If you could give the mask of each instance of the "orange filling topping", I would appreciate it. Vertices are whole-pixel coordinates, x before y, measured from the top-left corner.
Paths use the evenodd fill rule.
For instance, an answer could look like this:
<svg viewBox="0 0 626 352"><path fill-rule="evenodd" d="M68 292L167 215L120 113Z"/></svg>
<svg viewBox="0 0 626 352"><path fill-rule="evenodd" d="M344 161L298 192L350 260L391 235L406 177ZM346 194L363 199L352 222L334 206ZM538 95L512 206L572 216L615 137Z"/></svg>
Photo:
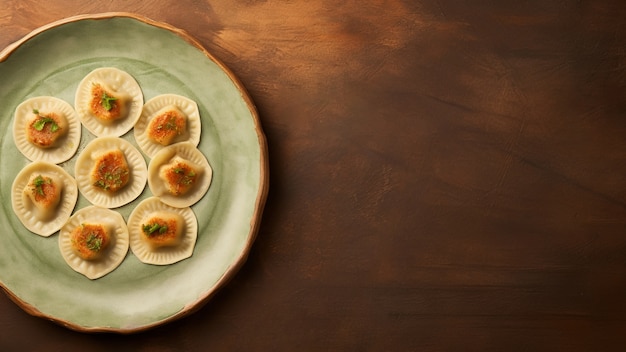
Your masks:
<svg viewBox="0 0 626 352"><path fill-rule="evenodd" d="M106 153L98 158L96 161L92 175L93 185L97 187L109 192L115 192L121 189L128 183L130 176L130 170L126 160L122 151L118 150L114 150Z"/></svg>
<svg viewBox="0 0 626 352"><path fill-rule="evenodd" d="M161 217L156 217L151 219L142 225L142 232L146 240L150 242L150 244L156 247L169 246L175 245L179 243L179 231L177 230L179 226L178 220L174 217L163 218Z"/></svg>
<svg viewBox="0 0 626 352"><path fill-rule="evenodd" d="M34 112L36 116L27 127L26 131L28 140L32 143L42 148L48 148L53 147L58 139L65 133L65 129L62 127L63 123L60 116L53 113L41 114L36 110Z"/></svg>
<svg viewBox="0 0 626 352"><path fill-rule="evenodd" d="M32 199L36 202L40 204L44 208L50 208L56 206L58 203L59 199L56 194L57 194L57 186L50 177L45 177L40 175L35 177L29 186L32 193Z"/></svg>
<svg viewBox="0 0 626 352"><path fill-rule="evenodd" d="M186 117L176 109L172 109L164 112L151 120L148 129L148 134L149 138L162 145L170 145L174 139L180 135L183 134L186 128Z"/></svg>
<svg viewBox="0 0 626 352"><path fill-rule="evenodd" d="M70 235L72 247L78 256L86 260L94 260L100 258L103 252L108 246L110 242L110 237L104 226L97 224L82 224L73 230Z"/></svg>
<svg viewBox="0 0 626 352"><path fill-rule="evenodd" d="M178 162L164 171L164 177L169 187L169 192L174 195L178 196L186 193L195 185L198 176L195 170L187 164L182 162Z"/></svg>
<svg viewBox="0 0 626 352"><path fill-rule="evenodd" d="M125 100L107 90L99 84L93 84L91 94L90 109L93 114L100 119L106 121L111 121L123 118L125 114Z"/></svg>

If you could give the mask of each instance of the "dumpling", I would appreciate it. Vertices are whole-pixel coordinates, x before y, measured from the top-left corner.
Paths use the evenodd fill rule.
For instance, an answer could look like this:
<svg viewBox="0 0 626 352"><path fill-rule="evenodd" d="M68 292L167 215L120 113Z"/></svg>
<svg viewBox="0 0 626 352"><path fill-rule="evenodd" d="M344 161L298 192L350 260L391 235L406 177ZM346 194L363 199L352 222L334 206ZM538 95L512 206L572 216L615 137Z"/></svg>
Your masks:
<svg viewBox="0 0 626 352"><path fill-rule="evenodd" d="M159 170L159 177L166 187L167 192L172 195L179 197L183 197L196 187L196 186L202 178L203 169L198 165L177 155L175 155L168 163L163 164Z"/></svg>
<svg viewBox="0 0 626 352"><path fill-rule="evenodd" d="M212 169L205 156L193 144L186 142L182 142L167 147L158 152L150 162L148 172L148 185L153 194L158 197L166 204L175 207L187 207L193 205L205 195L209 188L212 178Z"/></svg>
<svg viewBox="0 0 626 352"><path fill-rule="evenodd" d="M81 136L81 126L76 112L70 104L58 98L47 96L40 96L28 99L20 104L15 111L13 127L13 133L16 146L25 157L32 161L45 161L56 164L66 161L75 154L79 145Z"/></svg>
<svg viewBox="0 0 626 352"><path fill-rule="evenodd" d="M154 142L164 146L172 144L180 137L184 136L187 132L187 117L174 105L168 106L158 111L153 119L149 121L146 131L147 138Z"/></svg>
<svg viewBox="0 0 626 352"><path fill-rule="evenodd" d="M26 132L26 136L29 142L38 147L45 149L59 146L62 138L67 134L68 125L67 120L64 115L55 112L45 113L42 112L37 109L32 110L33 118L27 122L25 128Z"/></svg>
<svg viewBox="0 0 626 352"><path fill-rule="evenodd" d="M43 175L40 173L36 173L31 175L28 183L24 189L24 194L28 199L30 204L34 205L35 209L34 216L40 220L44 221L48 220L54 216L58 205L61 199L61 194L63 186L63 182L55 175Z"/></svg>
<svg viewBox="0 0 626 352"><path fill-rule="evenodd" d="M190 257L193 253L197 237L198 226L196 216L190 207L180 208L171 207L160 201L158 197L151 197L138 204L129 217L128 222L128 227L130 239L130 248L137 258L144 263L158 265L168 265Z"/></svg>
<svg viewBox="0 0 626 352"><path fill-rule="evenodd" d="M111 241L111 229L105 224L97 223L99 224L81 223L80 225L75 227L70 233L70 240L73 250L81 259L88 260L94 260L101 259L106 252Z"/></svg>
<svg viewBox="0 0 626 352"><path fill-rule="evenodd" d="M94 161L94 166L92 167L91 180L93 185L107 192L113 193L117 192L128 184L130 177L130 169L123 152L119 149L112 149L108 150L97 151L92 154L92 158Z"/></svg>
<svg viewBox="0 0 626 352"><path fill-rule="evenodd" d="M78 197L78 189L75 179L59 166L46 162L38 161L28 165L19 172L13 183L11 197L13 210L20 221L28 230L43 237L47 237L58 231L69 218L76 204Z"/></svg>
<svg viewBox="0 0 626 352"><path fill-rule="evenodd" d="M185 228L183 220L181 215L171 212L158 212L153 214L142 223L141 228L142 239L152 247L154 248L163 247L174 247L180 243Z"/></svg>
<svg viewBox="0 0 626 352"><path fill-rule="evenodd" d="M93 83L91 87L91 95L89 105L89 112L101 122L101 123L108 124L126 117L128 112L128 107L130 100L126 94L120 93L103 83Z"/></svg>
<svg viewBox="0 0 626 352"><path fill-rule="evenodd" d="M196 146L199 144L201 133L201 123L200 116L197 104L192 100L182 96L173 94L162 94L151 99L144 105L142 113L134 128L134 135L138 145L145 154L152 157L160 150L166 146L176 143L186 141Z"/></svg>
<svg viewBox="0 0 626 352"><path fill-rule="evenodd" d="M123 139L112 137L100 137L91 141L80 154L76 160L75 169L76 178L80 192L93 204L107 208L116 208L124 205L134 200L141 194L145 187L147 178L147 168L145 160L139 151L129 142Z"/></svg>
<svg viewBox="0 0 626 352"><path fill-rule="evenodd" d="M112 210L95 206L90 206L76 211L61 229L59 235L59 248L62 256L67 264L74 270L90 279L97 279L109 273L118 267L127 255L129 247L129 235L127 226L121 214Z"/></svg>
<svg viewBox="0 0 626 352"><path fill-rule="evenodd" d="M128 73L119 69L110 67L94 69L79 83L75 98L75 108L80 120L87 129L98 137L107 136L119 137L129 131L135 124L141 114L143 103L143 93L137 81Z"/></svg>

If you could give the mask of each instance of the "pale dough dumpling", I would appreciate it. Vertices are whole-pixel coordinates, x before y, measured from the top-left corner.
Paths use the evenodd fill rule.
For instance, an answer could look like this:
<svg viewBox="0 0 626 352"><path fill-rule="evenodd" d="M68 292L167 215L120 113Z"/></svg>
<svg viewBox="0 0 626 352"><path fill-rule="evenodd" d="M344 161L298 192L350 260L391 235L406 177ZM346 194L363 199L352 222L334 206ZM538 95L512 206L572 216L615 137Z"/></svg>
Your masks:
<svg viewBox="0 0 626 352"><path fill-rule="evenodd" d="M66 161L75 154L79 145L81 136L81 125L77 114L70 104L60 99L49 96L38 96L26 100L17 107L14 114L13 129L14 140L17 147L24 156L32 161L45 161L56 164Z"/></svg>
<svg viewBox="0 0 626 352"><path fill-rule="evenodd" d="M158 265L168 265L190 257L193 253L197 237L198 226L196 217L191 208L177 208L168 206L155 197L151 197L138 204L129 217L128 222L128 227L130 239L130 248L137 258L144 263Z"/></svg>
<svg viewBox="0 0 626 352"><path fill-rule="evenodd" d="M129 131L135 124L141 114L143 103L143 93L138 83L129 73L113 67L105 67L93 70L79 83L75 98L75 108L80 120L87 129L98 137L109 136L118 137Z"/></svg>
<svg viewBox="0 0 626 352"><path fill-rule="evenodd" d="M122 216L117 212L108 209L95 206L90 206L76 211L61 229L59 235L59 248L66 263L74 270L92 280L97 279L109 273L118 267L126 256L129 248L129 235L127 226Z"/></svg>
<svg viewBox="0 0 626 352"><path fill-rule="evenodd" d="M100 137L91 141L80 154L76 160L75 169L76 180L80 191L88 201L95 205L107 208L116 208L124 205L134 200L141 194L145 187L147 178L147 168L145 160L139 151L129 142L123 139L112 137Z"/></svg>
<svg viewBox="0 0 626 352"><path fill-rule="evenodd" d="M34 205L35 209L34 214L37 219L44 221L49 220L55 216L57 207L61 200L61 196L63 189L63 181L55 174L47 175L40 173L36 173L31 175L29 180L24 190L25 203Z"/></svg>
<svg viewBox="0 0 626 352"><path fill-rule="evenodd" d="M211 183L212 177L212 169L206 158L199 149L192 144L187 142L182 142L164 148L156 154L150 162L148 172L148 184L150 189L154 195L160 198L162 202L173 207L187 207L192 205L199 201L207 192Z"/></svg>
<svg viewBox="0 0 626 352"><path fill-rule="evenodd" d="M201 133L201 123L199 111L196 102L186 97L174 94L164 94L155 97L146 102L143 108L142 113L134 128L134 135L138 145L143 152L151 158L159 151L166 146L183 141L189 142L195 146L199 144Z"/></svg>
<svg viewBox="0 0 626 352"><path fill-rule="evenodd" d="M19 172L12 185L11 198L13 210L20 221L29 231L44 237L48 237L59 230L70 217L78 198L78 191L77 184L73 177L59 166L46 162L38 161L28 165Z"/></svg>

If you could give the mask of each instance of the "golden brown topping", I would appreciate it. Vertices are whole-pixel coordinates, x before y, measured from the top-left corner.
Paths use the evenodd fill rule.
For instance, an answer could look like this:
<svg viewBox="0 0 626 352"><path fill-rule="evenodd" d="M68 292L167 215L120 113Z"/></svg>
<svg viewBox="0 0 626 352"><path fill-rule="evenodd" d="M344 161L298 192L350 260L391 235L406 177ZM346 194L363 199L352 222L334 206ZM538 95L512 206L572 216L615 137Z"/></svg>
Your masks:
<svg viewBox="0 0 626 352"><path fill-rule="evenodd" d="M123 152L119 150L114 150L105 153L97 158L93 169L92 176L93 185L105 191L111 192L115 192L121 189L128 183L130 176L130 170Z"/></svg>
<svg viewBox="0 0 626 352"><path fill-rule="evenodd" d="M99 259L104 251L108 246L110 242L110 235L103 225L99 224L82 224L77 227L71 232L70 237L72 247L76 254L83 259L88 260L92 260Z"/></svg>
<svg viewBox="0 0 626 352"><path fill-rule="evenodd" d="M147 128L148 137L155 142L164 145L172 144L175 138L183 134L186 129L186 116L175 107L171 107L159 114L151 120Z"/></svg>
<svg viewBox="0 0 626 352"><path fill-rule="evenodd" d="M93 114L100 119L108 122L120 119L126 117L126 108L127 100L119 95L116 94L105 88L99 84L93 84L91 92L90 109Z"/></svg>
<svg viewBox="0 0 626 352"><path fill-rule="evenodd" d="M142 230L143 238L150 243L153 247L174 246L180 243L180 238L182 234L183 221L179 216L173 215L161 215L150 218L146 223L142 224Z"/></svg>
<svg viewBox="0 0 626 352"><path fill-rule="evenodd" d="M61 186L50 177L39 174L31 179L24 191L37 210L34 215L40 220L46 220L55 214L54 210L60 202L61 194Z"/></svg>
<svg viewBox="0 0 626 352"><path fill-rule="evenodd" d="M55 146L55 145L59 138L66 134L67 131L65 119L58 114L52 113L43 114L37 110L32 110L35 116L31 122L26 125L26 134L29 141L34 144L42 148L49 148Z"/></svg>
<svg viewBox="0 0 626 352"><path fill-rule="evenodd" d="M198 171L196 170L188 164L182 161L177 162L172 164L164 170L162 177L166 182L168 186L168 191L175 196L186 194L195 185L198 178Z"/></svg>

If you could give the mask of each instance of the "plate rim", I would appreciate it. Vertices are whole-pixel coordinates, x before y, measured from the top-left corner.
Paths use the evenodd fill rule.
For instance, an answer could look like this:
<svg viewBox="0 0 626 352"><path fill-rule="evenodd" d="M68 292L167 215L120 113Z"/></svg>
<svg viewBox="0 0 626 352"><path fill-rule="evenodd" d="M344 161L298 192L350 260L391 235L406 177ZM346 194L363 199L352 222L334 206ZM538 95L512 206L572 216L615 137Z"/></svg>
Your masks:
<svg viewBox="0 0 626 352"><path fill-rule="evenodd" d="M0 51L0 65L21 46L41 33L70 23L88 20L106 20L116 18L128 18L158 28L170 31L194 47L210 60L214 62L228 77L236 87L249 110L253 120L259 146L259 188L257 192L253 214L250 221L250 229L245 245L239 255L231 264L217 281L208 291L204 292L194 301L187 304L179 311L163 319L144 325L132 327L87 327L43 313L33 305L23 300L14 293L0 280L0 287L7 297L27 313L33 316L46 319L75 331L89 333L99 333L104 332L124 334L132 334L145 331L183 318L199 310L222 288L230 281L246 262L253 244L258 234L266 201L269 193L269 171L268 148L267 140L263 130L257 109L247 90L230 68L212 54L195 38L185 30L161 21L157 21L138 13L114 11L110 12L83 14L66 17L43 25L33 30Z"/></svg>

